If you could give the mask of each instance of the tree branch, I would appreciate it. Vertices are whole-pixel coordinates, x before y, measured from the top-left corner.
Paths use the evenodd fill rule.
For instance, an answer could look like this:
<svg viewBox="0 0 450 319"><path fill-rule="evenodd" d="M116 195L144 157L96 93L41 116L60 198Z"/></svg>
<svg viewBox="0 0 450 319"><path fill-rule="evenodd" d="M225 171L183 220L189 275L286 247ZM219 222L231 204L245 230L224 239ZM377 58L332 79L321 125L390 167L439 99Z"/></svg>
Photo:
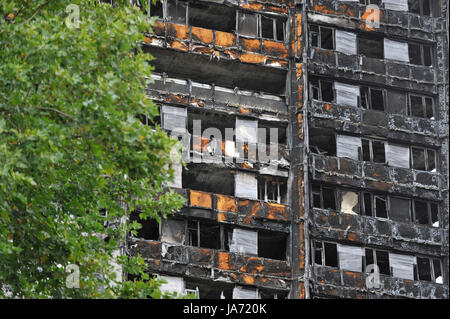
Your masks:
<svg viewBox="0 0 450 319"><path fill-rule="evenodd" d="M27 23L32 20L32 17L33 19L35 15L36 16L44 6L45 6L50 2L52 1L50 0L48 0L48 1L38 7L38 8L32 16L28 19L27 19L26 23Z"/></svg>
<svg viewBox="0 0 450 319"><path fill-rule="evenodd" d="M76 119L72 116L68 114L57 109L52 108L48 107L38 107L38 109L42 110L51 111L55 112L66 117L68 117L72 119L73 120L74 120Z"/></svg>

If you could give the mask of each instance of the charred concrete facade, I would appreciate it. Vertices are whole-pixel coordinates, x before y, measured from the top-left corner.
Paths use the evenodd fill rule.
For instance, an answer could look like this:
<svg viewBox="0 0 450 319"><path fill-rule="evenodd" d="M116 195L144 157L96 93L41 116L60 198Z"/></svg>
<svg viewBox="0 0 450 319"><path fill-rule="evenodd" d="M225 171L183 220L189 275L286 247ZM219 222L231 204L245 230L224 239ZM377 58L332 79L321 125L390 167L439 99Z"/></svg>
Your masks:
<svg viewBox="0 0 450 319"><path fill-rule="evenodd" d="M154 83L148 87L148 97L161 106L160 126L172 133L179 127L186 129L177 135L182 142L186 167L177 166L173 187L188 200L184 209L161 224L144 221L139 235L128 240L130 254L140 253L147 261L150 273L161 276L169 282L164 289L181 292L193 291L203 298L375 298L448 298L449 207L448 184L448 1L398 1L278 0L254 1L224 0L184 1L167 0L155 7L146 1L135 1L147 14L160 17L143 45L154 57ZM366 268L373 263L380 271L379 285L368 288ZM250 152L253 146L277 154L276 160ZM228 128L235 129L231 137L226 134ZM269 140L274 128L278 137Z"/></svg>

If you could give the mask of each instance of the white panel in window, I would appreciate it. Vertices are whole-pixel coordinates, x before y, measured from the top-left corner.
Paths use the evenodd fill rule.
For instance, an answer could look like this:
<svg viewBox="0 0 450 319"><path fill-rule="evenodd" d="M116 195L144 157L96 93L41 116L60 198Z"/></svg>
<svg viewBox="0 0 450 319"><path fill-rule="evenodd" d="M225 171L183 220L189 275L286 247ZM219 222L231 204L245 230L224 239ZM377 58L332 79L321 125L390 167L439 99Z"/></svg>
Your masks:
<svg viewBox="0 0 450 319"><path fill-rule="evenodd" d="M235 196L243 198L254 199L254 200L258 199L258 191L257 187L258 185L257 180L255 174L240 172L235 173Z"/></svg>
<svg viewBox="0 0 450 319"><path fill-rule="evenodd" d="M362 258L365 254L365 250L361 247L347 246L338 244L337 247L339 262L339 268L341 269L358 272L362 272Z"/></svg>
<svg viewBox="0 0 450 319"><path fill-rule="evenodd" d="M382 0L382 1L384 4L385 9L400 11L408 11L408 0Z"/></svg>
<svg viewBox="0 0 450 319"><path fill-rule="evenodd" d="M338 51L348 55L355 55L357 54L356 39L356 34L352 32L343 31L341 30L335 30L336 44L336 51Z"/></svg>
<svg viewBox="0 0 450 319"><path fill-rule="evenodd" d="M251 231L242 229L234 228L232 238L230 246L230 252L237 252L243 254L256 256L258 252L258 246L257 231Z"/></svg>
<svg viewBox="0 0 450 319"><path fill-rule="evenodd" d="M401 146L397 145L387 144L387 162L389 166L393 166L397 167L408 168L410 167L410 151L409 147Z"/></svg>
<svg viewBox="0 0 450 319"><path fill-rule="evenodd" d="M388 39L384 38L384 55L385 59L389 59L394 60L405 62L409 62L409 56L408 43L395 41Z"/></svg>
<svg viewBox="0 0 450 319"><path fill-rule="evenodd" d="M336 149L338 158L339 157L345 157L350 158L356 160L358 160L358 149L361 149L361 139L358 137L349 136L341 135L337 135L336 139L337 149Z"/></svg>
<svg viewBox="0 0 450 319"><path fill-rule="evenodd" d="M357 86L342 83L336 82L335 81L334 86L336 93L336 102L339 104L347 105L352 106L357 106L358 104L358 97L360 94L360 88Z"/></svg>
<svg viewBox="0 0 450 319"><path fill-rule="evenodd" d="M414 280L414 264L418 264L415 256L411 256L389 253L389 263L393 271L392 276L394 277L412 280Z"/></svg>

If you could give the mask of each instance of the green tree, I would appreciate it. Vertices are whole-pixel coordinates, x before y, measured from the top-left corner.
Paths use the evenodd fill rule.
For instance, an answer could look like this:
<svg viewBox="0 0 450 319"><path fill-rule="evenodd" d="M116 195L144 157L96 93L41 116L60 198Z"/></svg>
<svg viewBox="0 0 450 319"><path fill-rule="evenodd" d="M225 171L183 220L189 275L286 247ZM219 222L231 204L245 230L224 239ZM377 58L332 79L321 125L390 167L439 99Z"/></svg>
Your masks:
<svg viewBox="0 0 450 319"><path fill-rule="evenodd" d="M164 183L173 178L170 151L177 143L158 127L154 129L141 123L137 116L145 116L152 121L159 109L144 95L152 67L148 64L152 57L142 52L141 47L144 32L151 32L150 21L135 7L130 6L128 0L115 0L113 5L86 0L0 0L0 297L39 298L160 298L159 283L145 274L145 263L141 257L113 256L129 231L133 232L140 226L136 221L123 226L104 228L104 222L116 223L138 207L143 219L164 217L178 210L185 202L181 196L164 188ZM65 268L68 264L78 265L80 273L80 288L66 288L66 280L68 274ZM135 276L133 280L118 280L111 264L115 259L125 272ZM72 9L79 8L79 25ZM122 206L127 202L128 210Z"/></svg>

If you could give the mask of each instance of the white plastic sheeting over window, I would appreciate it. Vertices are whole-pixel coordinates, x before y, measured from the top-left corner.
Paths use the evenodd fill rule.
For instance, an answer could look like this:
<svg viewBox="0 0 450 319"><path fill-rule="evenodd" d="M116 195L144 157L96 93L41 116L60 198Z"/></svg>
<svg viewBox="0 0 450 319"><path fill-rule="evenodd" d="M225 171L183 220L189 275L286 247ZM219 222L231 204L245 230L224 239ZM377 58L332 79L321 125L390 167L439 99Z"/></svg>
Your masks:
<svg viewBox="0 0 450 319"><path fill-rule="evenodd" d="M389 263L392 269L392 276L394 277L412 280L414 280L414 264L417 264L417 260L415 256L411 256L389 253Z"/></svg>
<svg viewBox="0 0 450 319"><path fill-rule="evenodd" d="M362 271L362 258L365 254L364 248L360 247L349 246L337 244L337 248L339 261L339 268L351 271L360 272Z"/></svg>
<svg viewBox="0 0 450 319"><path fill-rule="evenodd" d="M158 278L164 280L168 282L163 284L159 287L160 291L164 294L166 292L171 293L175 292L179 295L184 295L185 288L185 284L183 278L179 277L169 276L165 276L159 275Z"/></svg>
<svg viewBox="0 0 450 319"><path fill-rule="evenodd" d="M252 199L258 199L258 183L255 174L239 172L235 173L235 196L238 197Z"/></svg>
<svg viewBox="0 0 450 319"><path fill-rule="evenodd" d="M357 49L356 45L357 39L356 33L339 30L335 30L336 44L336 51L338 51L348 55L353 55L357 54Z"/></svg>
<svg viewBox="0 0 450 319"><path fill-rule="evenodd" d="M402 146L389 144L387 146L387 162L389 166L393 166L397 167L408 168L410 167L410 152L409 147Z"/></svg>
<svg viewBox="0 0 450 319"><path fill-rule="evenodd" d="M256 289L249 289L236 286L235 288L234 286L232 298L235 299L260 299L258 292Z"/></svg>
<svg viewBox="0 0 450 319"><path fill-rule="evenodd" d="M358 160L358 149L361 149L361 139L358 137L349 136L341 135L337 135L336 140L336 146L337 156L340 157L345 157L350 158L356 160Z"/></svg>
<svg viewBox="0 0 450 319"><path fill-rule="evenodd" d="M163 116L162 120L163 128L168 130L181 129L186 129L187 110L186 108L180 107L175 107L164 105L162 107L162 116Z"/></svg>
<svg viewBox="0 0 450 319"><path fill-rule="evenodd" d="M244 254L253 255L257 256L258 249L258 245L257 232L253 231L235 228L233 232L232 238L230 246L230 252L236 252Z"/></svg>
<svg viewBox="0 0 450 319"><path fill-rule="evenodd" d="M400 11L408 11L408 0L382 0L382 2L384 5L385 9Z"/></svg>
<svg viewBox="0 0 450 319"><path fill-rule="evenodd" d="M357 106L358 104L358 97L360 93L360 88L357 86L342 83L336 82L335 81L334 86L336 93L336 102L339 104L347 105L352 106Z"/></svg>
<svg viewBox="0 0 450 319"><path fill-rule="evenodd" d="M384 38L384 55L385 59L389 59L401 61L405 62L409 62L409 56L408 43L395 41L388 39Z"/></svg>
<svg viewBox="0 0 450 319"><path fill-rule="evenodd" d="M239 11L238 26L238 30L239 34L243 35L252 36L258 36L258 18L256 14L248 14L240 12Z"/></svg>
<svg viewBox="0 0 450 319"><path fill-rule="evenodd" d="M179 220L163 219L162 222L161 241L166 243L177 244L184 244L185 238L185 225L184 221Z"/></svg>
<svg viewBox="0 0 450 319"><path fill-rule="evenodd" d="M258 121L254 120L246 120L238 118L236 118L236 141L239 142L243 142L248 141L248 143L254 143L256 144L258 140Z"/></svg>

